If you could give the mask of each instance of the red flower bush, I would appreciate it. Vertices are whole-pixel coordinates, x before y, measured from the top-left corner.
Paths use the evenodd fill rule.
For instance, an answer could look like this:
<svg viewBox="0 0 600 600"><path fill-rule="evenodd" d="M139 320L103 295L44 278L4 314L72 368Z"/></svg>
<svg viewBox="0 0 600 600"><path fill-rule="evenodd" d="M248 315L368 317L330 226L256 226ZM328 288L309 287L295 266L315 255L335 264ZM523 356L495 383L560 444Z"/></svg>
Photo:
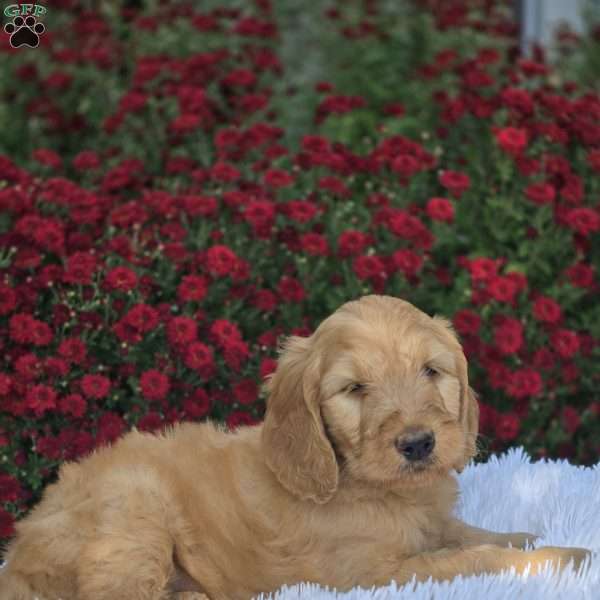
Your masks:
<svg viewBox="0 0 600 600"><path fill-rule="evenodd" d="M471 385L480 394L482 442L491 451L522 443L535 456L567 456L580 462L595 462L600 451L597 398L600 327L598 268L600 261L600 97L569 71L568 81L558 77L539 50L529 59L518 59L516 24L508 19L501 3L418 1L431 20L352 0L320 12L315 21L325 62L310 66L310 52L298 51L303 65L294 64L281 40L294 44L304 33L277 19L268 1L210 10L167 0L143 11L127 6L117 14L76 10L73 2L59 3L48 15L47 32L34 52L11 49L4 37L2 101L8 108L0 157L0 538L12 535L14 518L28 509L60 465L113 441L133 426L152 432L181 420L217 419L232 427L259 422L264 410L263 379L275 369L276 346L284 334L306 335L343 302L371 292L397 295L452 321L469 359ZM72 31L68 39L50 32Z"/></svg>

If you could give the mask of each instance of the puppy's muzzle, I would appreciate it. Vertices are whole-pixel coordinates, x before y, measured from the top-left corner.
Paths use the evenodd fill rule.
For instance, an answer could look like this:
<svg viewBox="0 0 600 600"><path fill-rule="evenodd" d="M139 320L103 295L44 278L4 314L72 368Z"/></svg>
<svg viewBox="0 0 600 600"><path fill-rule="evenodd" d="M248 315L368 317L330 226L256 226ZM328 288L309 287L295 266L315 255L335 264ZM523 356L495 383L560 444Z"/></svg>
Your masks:
<svg viewBox="0 0 600 600"><path fill-rule="evenodd" d="M433 433L428 432L426 433L418 433L400 437L395 440L395 445L399 453L405 457L409 461L413 461L422 460L428 457L433 451L435 444L435 438Z"/></svg>

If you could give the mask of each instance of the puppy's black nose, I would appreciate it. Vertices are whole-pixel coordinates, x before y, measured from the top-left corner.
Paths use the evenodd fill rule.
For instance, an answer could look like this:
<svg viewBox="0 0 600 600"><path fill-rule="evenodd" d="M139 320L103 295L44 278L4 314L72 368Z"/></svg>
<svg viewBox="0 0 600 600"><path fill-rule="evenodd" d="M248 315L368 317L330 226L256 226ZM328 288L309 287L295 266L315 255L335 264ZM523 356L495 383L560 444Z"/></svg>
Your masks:
<svg viewBox="0 0 600 600"><path fill-rule="evenodd" d="M419 433L401 437L396 440L395 444L398 451L409 461L422 460L430 455L435 445L435 438L433 433Z"/></svg>

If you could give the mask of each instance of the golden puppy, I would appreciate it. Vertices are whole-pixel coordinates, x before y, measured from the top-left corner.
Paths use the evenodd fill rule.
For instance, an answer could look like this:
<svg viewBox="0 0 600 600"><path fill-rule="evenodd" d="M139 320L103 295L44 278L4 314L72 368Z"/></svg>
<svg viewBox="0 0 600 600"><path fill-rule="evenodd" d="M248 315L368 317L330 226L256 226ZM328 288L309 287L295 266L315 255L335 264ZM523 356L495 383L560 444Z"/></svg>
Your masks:
<svg viewBox="0 0 600 600"><path fill-rule="evenodd" d="M403 301L392 297L370 296L343 305L308 338L290 337L285 344L276 371L268 383L268 408L264 424L228 433L210 424L182 424L159 436L134 432L80 462L63 465L58 483L48 487L43 500L17 527L17 536L8 549L7 565L0 576L1 600L138 600L172 599L180 591L202 591L212 599L245 599L290 584L309 581L342 589L429 578L442 579L515 567L520 573L531 563L534 569L548 561L561 566L573 559L578 566L587 553L583 549L547 547L527 552L517 549L535 537L525 533L494 533L467 525L452 516L458 488L452 470L461 469L474 454L479 409L467 381L467 364L458 341L446 320L430 317Z"/></svg>

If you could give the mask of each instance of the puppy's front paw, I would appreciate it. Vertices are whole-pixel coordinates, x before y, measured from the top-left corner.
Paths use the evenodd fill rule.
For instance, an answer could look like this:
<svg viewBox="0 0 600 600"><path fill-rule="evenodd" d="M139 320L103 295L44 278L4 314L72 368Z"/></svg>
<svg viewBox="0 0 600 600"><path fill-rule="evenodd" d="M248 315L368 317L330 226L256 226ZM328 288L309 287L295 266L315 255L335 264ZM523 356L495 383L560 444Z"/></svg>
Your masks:
<svg viewBox="0 0 600 600"><path fill-rule="evenodd" d="M509 544L514 548L524 549L527 547L531 547L535 541L540 538L537 535L525 532L516 532L514 533L506 534L506 543L507 547Z"/></svg>
<svg viewBox="0 0 600 600"><path fill-rule="evenodd" d="M591 551L583 548L565 547L553 547L549 546L540 548L531 553L538 556L540 561L550 560L554 565L558 566L562 571L568 564L572 562L574 569L578 570L587 557L591 556Z"/></svg>

